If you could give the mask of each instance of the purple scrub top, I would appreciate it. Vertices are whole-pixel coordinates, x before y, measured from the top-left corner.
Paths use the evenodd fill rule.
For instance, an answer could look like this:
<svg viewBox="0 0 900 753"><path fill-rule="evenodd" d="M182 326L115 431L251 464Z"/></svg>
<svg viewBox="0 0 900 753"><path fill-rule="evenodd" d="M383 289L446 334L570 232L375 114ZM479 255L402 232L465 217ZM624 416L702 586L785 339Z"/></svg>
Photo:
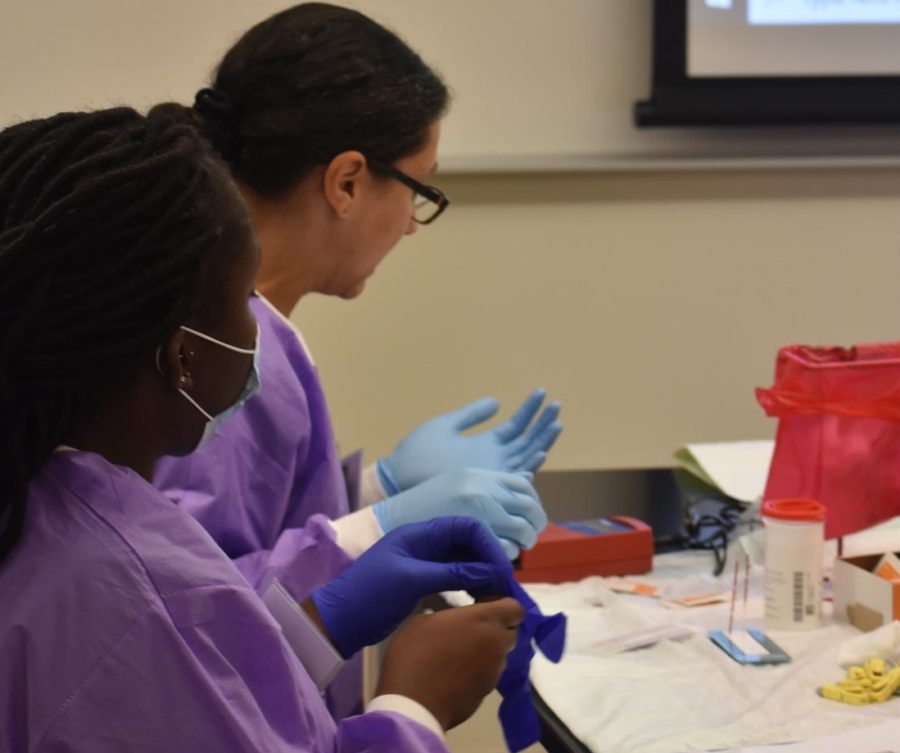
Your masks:
<svg viewBox="0 0 900 753"><path fill-rule="evenodd" d="M112 465L92 452L57 452L30 484L23 537L0 569L0 749L14 751L165 751L181 753L252 751L349 753L358 751L444 753L447 747L430 731L398 713L378 712L351 717L336 724L261 600L200 525L131 470ZM349 562L323 518L313 518L304 529L293 529L290 549L276 551L257 572L261 584L277 576L298 600L339 572Z"/></svg>
<svg viewBox="0 0 900 753"><path fill-rule="evenodd" d="M348 496L325 399L314 364L294 327L263 298L256 295L250 302L260 328L260 359L261 389L198 450L183 458L165 457L156 464L154 485L200 522L225 552L233 558L273 547L284 529L304 526L313 514L323 514L333 520L349 513Z"/></svg>

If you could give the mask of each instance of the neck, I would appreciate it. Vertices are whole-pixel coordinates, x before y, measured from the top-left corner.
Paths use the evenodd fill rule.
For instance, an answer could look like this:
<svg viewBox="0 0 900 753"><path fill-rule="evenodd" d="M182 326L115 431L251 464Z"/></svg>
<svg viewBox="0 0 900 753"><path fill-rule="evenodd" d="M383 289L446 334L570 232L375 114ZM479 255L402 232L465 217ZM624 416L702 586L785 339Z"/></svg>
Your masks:
<svg viewBox="0 0 900 753"><path fill-rule="evenodd" d="M308 275L299 274L292 268L299 260L288 258L288 249L279 248L277 243L265 242L262 234L258 234L261 248L260 265L255 284L256 290L266 298L285 318L289 316L302 297L316 289Z"/></svg>
<svg viewBox="0 0 900 753"><path fill-rule="evenodd" d="M113 437L96 430L96 426L88 426L77 432L66 443L74 449L91 452L100 455L110 463L132 469L149 482L152 478L155 461L159 458L156 454L137 447L127 445L122 442L120 437Z"/></svg>
<svg viewBox="0 0 900 753"><path fill-rule="evenodd" d="M166 452L155 433L153 414L155 409L145 401L136 401L130 394L109 398L104 406L94 412L90 419L65 439L63 443L76 449L96 453L111 463L132 469L148 481L152 478L155 461Z"/></svg>
<svg viewBox="0 0 900 753"><path fill-rule="evenodd" d="M261 198L245 187L241 188L249 209L260 249L260 266L255 283L257 291L264 295L284 316L289 316L302 297L310 293L327 289L331 257L323 213L317 205L312 191L304 185L287 198L276 200Z"/></svg>

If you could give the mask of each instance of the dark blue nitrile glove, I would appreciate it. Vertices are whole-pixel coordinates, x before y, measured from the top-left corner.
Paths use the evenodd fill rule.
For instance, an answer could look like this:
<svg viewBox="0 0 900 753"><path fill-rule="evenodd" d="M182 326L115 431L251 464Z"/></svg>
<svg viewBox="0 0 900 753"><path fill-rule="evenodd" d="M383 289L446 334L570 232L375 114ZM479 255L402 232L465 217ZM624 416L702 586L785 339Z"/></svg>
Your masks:
<svg viewBox="0 0 900 753"><path fill-rule="evenodd" d="M373 511L381 529L386 533L400 526L441 516L463 516L475 518L488 526L500 542L509 559L516 559L520 550L534 547L538 534L547 526L547 517L539 498L531 483L531 473L509 473L475 469L465 469L441 474L375 504Z"/></svg>
<svg viewBox="0 0 900 753"><path fill-rule="evenodd" d="M346 659L365 646L380 642L411 614L422 597L445 591L466 590L475 595L506 593L513 568L494 535L476 519L460 517L442 517L396 528L366 551L336 578L313 592L312 598L335 647Z"/></svg>
<svg viewBox="0 0 900 753"><path fill-rule="evenodd" d="M512 753L516 753L540 740L540 724L532 701L529 680L530 664L535 652L532 643L536 644L541 653L552 662L559 663L564 650L566 625L566 617L561 612L548 617L543 615L537 605L511 576L505 592L518 600L525 610L524 620L519 629L516 646L508 655L506 667L500 678L497 687L503 698L498 712L507 746Z"/></svg>
<svg viewBox="0 0 900 753"><path fill-rule="evenodd" d="M546 391L539 388L531 394L508 420L490 429L474 434L462 433L492 418L500 406L495 398L483 398L454 411L431 419L414 430L400 442L390 455L377 462L378 477L387 495L397 494L443 472L465 468L476 468L504 472L537 471L563 428L557 420L561 403L549 402L539 417L533 421L545 399Z"/></svg>

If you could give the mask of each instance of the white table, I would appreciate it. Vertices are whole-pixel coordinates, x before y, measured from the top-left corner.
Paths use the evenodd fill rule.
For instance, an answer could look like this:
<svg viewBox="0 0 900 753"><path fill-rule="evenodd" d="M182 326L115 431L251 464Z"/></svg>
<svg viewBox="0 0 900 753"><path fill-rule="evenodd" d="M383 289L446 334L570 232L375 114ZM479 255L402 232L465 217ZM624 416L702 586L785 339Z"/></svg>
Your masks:
<svg viewBox="0 0 900 753"><path fill-rule="evenodd" d="M563 661L556 666L536 656L530 680L545 702L578 740L595 753L680 753L691 746L701 750L806 739L900 717L900 696L880 705L856 707L821 699L814 690L819 686L843 678L844 670L836 663L839 646L860 632L846 623L832 620L828 603L823 627L803 632L769 631L769 635L793 657L789 664L770 666L741 666L706 638L708 628L727 628L729 603L692 609L666 606L660 600L610 592L608 579L589 578L577 583L555 585L531 584L527 588L546 614L563 610L570 617L567 650ZM689 551L657 556L652 574L637 578L660 586L664 595L672 597L731 589L733 574L731 561L720 578L712 577L712 555L707 552ZM605 656L595 649L597 642L612 635L674 621L697 630L688 640L665 642L639 651ZM845 539L845 554L900 548L900 518L880 531ZM739 597L734 627L763 627L762 570L753 567L746 608Z"/></svg>

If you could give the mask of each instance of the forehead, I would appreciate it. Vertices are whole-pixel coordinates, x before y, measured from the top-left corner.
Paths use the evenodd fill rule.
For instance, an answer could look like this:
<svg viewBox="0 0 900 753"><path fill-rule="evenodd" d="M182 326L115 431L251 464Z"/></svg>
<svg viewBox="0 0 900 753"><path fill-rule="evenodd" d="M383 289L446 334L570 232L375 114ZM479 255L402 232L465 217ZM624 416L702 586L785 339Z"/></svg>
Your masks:
<svg viewBox="0 0 900 753"><path fill-rule="evenodd" d="M437 156L440 137L440 121L434 121L427 129L425 141L420 149L415 153L403 158L396 163L399 169L414 166L425 170L429 170L437 163Z"/></svg>

